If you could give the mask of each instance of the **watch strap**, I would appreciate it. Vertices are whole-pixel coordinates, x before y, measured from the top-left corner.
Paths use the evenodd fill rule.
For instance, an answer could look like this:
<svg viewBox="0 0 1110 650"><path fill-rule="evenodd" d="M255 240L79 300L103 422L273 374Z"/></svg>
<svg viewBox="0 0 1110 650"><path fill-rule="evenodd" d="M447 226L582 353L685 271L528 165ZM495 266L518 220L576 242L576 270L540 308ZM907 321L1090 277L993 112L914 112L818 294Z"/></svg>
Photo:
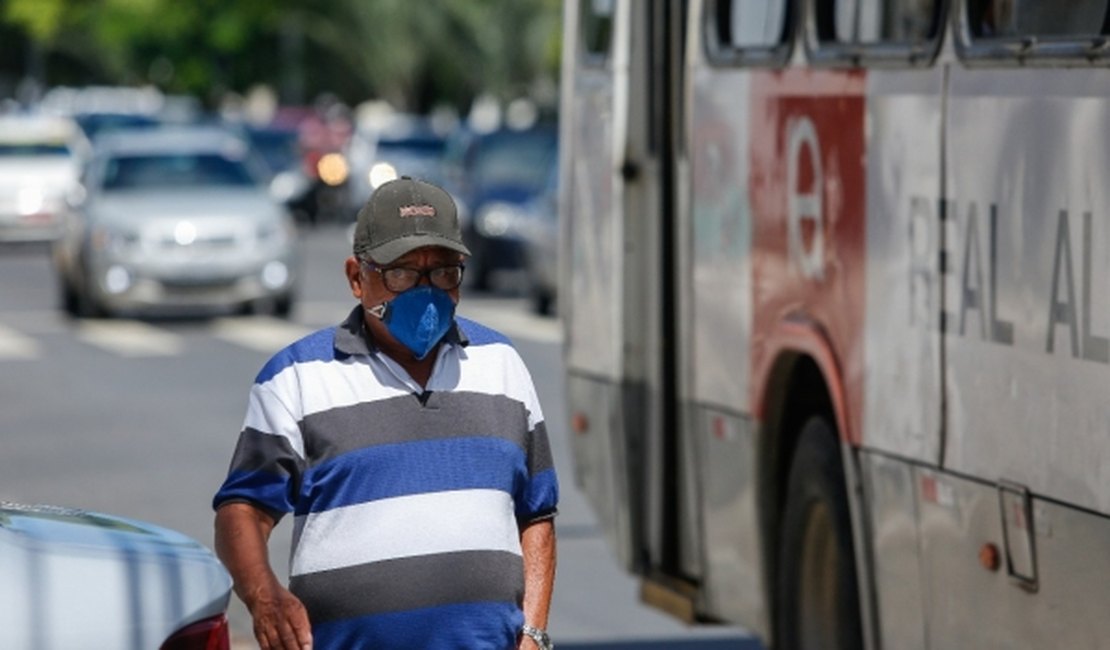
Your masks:
<svg viewBox="0 0 1110 650"><path fill-rule="evenodd" d="M554 645L551 641L549 636L546 631L527 624L522 626L522 633L532 639L538 646L542 650L554 650Z"/></svg>

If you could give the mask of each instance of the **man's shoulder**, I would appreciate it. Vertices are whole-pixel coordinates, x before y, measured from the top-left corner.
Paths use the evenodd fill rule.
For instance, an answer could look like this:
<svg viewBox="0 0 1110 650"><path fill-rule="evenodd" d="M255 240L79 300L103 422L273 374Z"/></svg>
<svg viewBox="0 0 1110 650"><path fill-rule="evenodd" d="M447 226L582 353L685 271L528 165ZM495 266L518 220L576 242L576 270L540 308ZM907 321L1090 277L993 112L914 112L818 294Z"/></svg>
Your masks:
<svg viewBox="0 0 1110 650"><path fill-rule="evenodd" d="M316 361L332 361L336 359L335 340L336 327L332 326L317 330L291 343L273 355L259 373L255 380L257 384L265 383L291 366Z"/></svg>
<svg viewBox="0 0 1110 650"><path fill-rule="evenodd" d="M513 348L511 340L505 335L498 331L472 320L461 317L456 317L456 321L460 329L467 339L469 346L481 346L502 344Z"/></svg>

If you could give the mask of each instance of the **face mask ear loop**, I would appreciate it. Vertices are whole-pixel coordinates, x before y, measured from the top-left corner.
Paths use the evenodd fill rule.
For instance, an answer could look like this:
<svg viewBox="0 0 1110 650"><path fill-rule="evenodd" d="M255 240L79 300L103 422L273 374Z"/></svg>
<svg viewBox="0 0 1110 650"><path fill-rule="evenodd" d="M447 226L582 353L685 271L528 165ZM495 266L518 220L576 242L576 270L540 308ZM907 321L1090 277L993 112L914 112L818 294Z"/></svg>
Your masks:
<svg viewBox="0 0 1110 650"><path fill-rule="evenodd" d="M366 308L366 312L380 320L384 320L385 315L388 308L388 302L384 302L372 307Z"/></svg>

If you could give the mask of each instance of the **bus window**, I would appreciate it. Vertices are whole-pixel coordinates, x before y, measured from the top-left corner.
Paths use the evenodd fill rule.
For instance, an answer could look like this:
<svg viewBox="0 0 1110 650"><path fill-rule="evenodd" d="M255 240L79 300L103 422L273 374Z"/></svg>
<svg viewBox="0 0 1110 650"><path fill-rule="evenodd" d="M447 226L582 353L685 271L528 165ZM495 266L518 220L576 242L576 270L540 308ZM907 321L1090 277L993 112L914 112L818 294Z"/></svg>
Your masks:
<svg viewBox="0 0 1110 650"><path fill-rule="evenodd" d="M710 60L719 63L745 63L784 62L787 54L790 19L790 3L786 0L708 0L705 16L705 42Z"/></svg>
<svg viewBox="0 0 1110 650"><path fill-rule="evenodd" d="M612 33L614 0L580 0L579 9L581 32L581 39L584 45L583 50L587 61L598 62L605 62L609 56Z"/></svg>
<svg viewBox="0 0 1110 650"><path fill-rule="evenodd" d="M812 63L821 64L860 66L870 63L887 66L894 65L925 66L930 65L939 48L944 1L940 0L813 0L812 20L806 26L806 44Z"/></svg>
<svg viewBox="0 0 1110 650"><path fill-rule="evenodd" d="M994 39L1020 38L1073 39L1087 39L1094 38L1105 32L1104 23L1107 14L1108 0L1070 0L1066 2L1055 0L969 0L967 7L968 30L973 38Z"/></svg>
<svg viewBox="0 0 1110 650"><path fill-rule="evenodd" d="M939 28L939 0L818 0L818 31L820 40L848 45L895 44L920 45L935 39Z"/></svg>

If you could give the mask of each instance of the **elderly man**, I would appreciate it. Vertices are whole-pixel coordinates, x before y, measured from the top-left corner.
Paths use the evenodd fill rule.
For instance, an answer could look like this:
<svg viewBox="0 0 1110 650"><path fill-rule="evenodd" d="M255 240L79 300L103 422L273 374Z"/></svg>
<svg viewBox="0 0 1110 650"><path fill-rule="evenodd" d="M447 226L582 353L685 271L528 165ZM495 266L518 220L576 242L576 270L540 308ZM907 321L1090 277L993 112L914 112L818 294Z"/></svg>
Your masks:
<svg viewBox="0 0 1110 650"><path fill-rule="evenodd" d="M345 261L346 277L358 305L341 325L313 333L276 354L257 376L228 476L215 498L216 551L234 578L235 590L252 614L255 634L262 648L487 649L550 648L545 629L555 570L554 525L558 488L543 418L530 375L508 339L494 331L454 315L468 250L461 237L455 204L445 190L404 177L380 186L357 216L353 255ZM280 584L269 563L266 544L275 523L288 512L295 516L289 589Z"/></svg>

